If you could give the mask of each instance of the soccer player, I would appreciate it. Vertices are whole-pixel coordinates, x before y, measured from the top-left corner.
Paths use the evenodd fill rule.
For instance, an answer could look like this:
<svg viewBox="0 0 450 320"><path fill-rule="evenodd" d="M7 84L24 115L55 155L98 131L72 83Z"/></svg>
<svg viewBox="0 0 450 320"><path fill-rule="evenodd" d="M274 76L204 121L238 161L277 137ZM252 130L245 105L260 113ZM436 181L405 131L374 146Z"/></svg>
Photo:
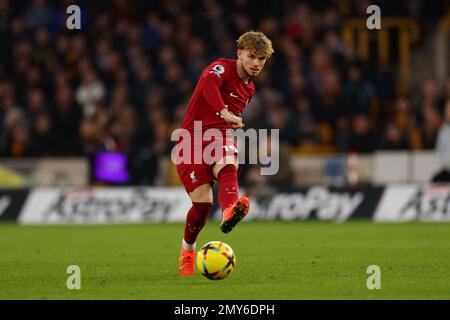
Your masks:
<svg viewBox="0 0 450 320"><path fill-rule="evenodd" d="M237 151L230 129L244 128L241 113L255 93L253 78L261 72L267 60L273 53L272 42L261 32L249 31L240 36L237 42L237 59L217 59L204 69L189 102L184 120L181 127L194 136L195 122L201 121L201 129L203 133L210 128L218 129L223 134L223 138L218 141L200 141L201 150L194 150L193 153L202 151L213 143L220 143L221 157L212 163L203 159L200 164L194 162L177 164L177 172L192 202L192 206L187 215L178 266L180 275L194 275L195 265L195 248L197 236L205 224L213 203L212 185L215 179L219 183L218 202L222 210L222 220L220 228L225 233L230 232L239 221L243 219L249 210L249 199L244 196L238 199L238 187L237 172L238 168Z"/></svg>

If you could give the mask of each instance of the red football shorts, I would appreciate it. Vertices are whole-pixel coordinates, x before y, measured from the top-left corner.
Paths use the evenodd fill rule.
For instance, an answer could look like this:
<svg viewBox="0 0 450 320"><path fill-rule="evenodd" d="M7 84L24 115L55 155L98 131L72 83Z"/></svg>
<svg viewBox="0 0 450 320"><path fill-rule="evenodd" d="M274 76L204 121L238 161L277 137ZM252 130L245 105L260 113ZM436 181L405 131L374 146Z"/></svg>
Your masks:
<svg viewBox="0 0 450 320"><path fill-rule="evenodd" d="M232 135L224 133L223 132L222 139L207 141L202 141L202 139L195 139L196 143L185 144L180 148L176 158L176 166L178 174L188 194L201 185L209 183L212 187L215 178L212 171L214 164L224 157L230 155L237 155L238 151ZM190 155L186 155L185 151L187 150L186 146L189 146L191 151ZM181 146L180 141L177 142L177 147Z"/></svg>

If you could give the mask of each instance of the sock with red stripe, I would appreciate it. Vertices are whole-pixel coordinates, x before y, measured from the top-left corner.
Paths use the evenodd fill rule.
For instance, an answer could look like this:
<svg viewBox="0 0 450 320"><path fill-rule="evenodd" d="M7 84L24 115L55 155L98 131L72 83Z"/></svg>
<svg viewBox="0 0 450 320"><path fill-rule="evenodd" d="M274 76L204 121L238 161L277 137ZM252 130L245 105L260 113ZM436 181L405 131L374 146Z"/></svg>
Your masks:
<svg viewBox="0 0 450 320"><path fill-rule="evenodd" d="M238 199L238 187L237 170L235 166L230 163L222 168L218 174L219 185L218 198L218 202L223 212L227 208L233 205Z"/></svg>
<svg viewBox="0 0 450 320"><path fill-rule="evenodd" d="M195 243L198 235L204 226L208 217L210 211L212 207L212 203L194 202L187 215L184 233L184 238L183 245L185 249L190 250L195 249Z"/></svg>

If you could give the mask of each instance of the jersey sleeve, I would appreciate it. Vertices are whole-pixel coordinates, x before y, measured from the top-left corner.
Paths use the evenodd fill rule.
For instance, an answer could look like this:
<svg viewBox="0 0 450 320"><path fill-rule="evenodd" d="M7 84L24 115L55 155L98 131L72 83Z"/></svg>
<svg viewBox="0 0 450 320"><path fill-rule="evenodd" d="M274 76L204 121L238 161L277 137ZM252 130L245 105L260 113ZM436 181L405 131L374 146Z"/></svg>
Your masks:
<svg viewBox="0 0 450 320"><path fill-rule="evenodd" d="M229 70L226 70L228 66L221 62L217 62L212 64L206 68L203 74L203 84L202 93L207 103L217 112L227 107L224 103L220 93L220 89L228 74Z"/></svg>

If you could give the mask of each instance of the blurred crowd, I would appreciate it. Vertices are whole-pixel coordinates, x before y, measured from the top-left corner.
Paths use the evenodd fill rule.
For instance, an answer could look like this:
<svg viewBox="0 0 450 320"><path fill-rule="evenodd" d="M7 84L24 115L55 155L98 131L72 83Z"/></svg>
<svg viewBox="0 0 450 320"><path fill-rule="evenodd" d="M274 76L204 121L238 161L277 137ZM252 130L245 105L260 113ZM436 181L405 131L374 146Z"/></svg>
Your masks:
<svg viewBox="0 0 450 320"><path fill-rule="evenodd" d="M393 68L382 69L370 68L356 58L355 54L344 45L341 34L341 25L349 17L364 16L368 1L335 0L301 3L297 1L203 0L101 1L0 0L0 157L65 156L92 156L101 151L119 151L128 155L132 169L132 184L151 184L158 170L157 162L160 156L171 154L170 133L182 123L188 99L203 68L218 57L236 57L235 41L240 34L251 29L263 31L273 40L275 53L255 82L257 92L243 115L247 127L280 129L280 141L294 151L307 152L323 147L336 152L357 151L427 149L434 148L446 100L450 98L450 78L442 85L430 78L414 91L398 94L398 80ZM443 10L428 9L426 1L385 1L382 14L407 16L423 24L437 19ZM75 3L81 7L81 30L68 30L66 26L66 7Z"/></svg>

